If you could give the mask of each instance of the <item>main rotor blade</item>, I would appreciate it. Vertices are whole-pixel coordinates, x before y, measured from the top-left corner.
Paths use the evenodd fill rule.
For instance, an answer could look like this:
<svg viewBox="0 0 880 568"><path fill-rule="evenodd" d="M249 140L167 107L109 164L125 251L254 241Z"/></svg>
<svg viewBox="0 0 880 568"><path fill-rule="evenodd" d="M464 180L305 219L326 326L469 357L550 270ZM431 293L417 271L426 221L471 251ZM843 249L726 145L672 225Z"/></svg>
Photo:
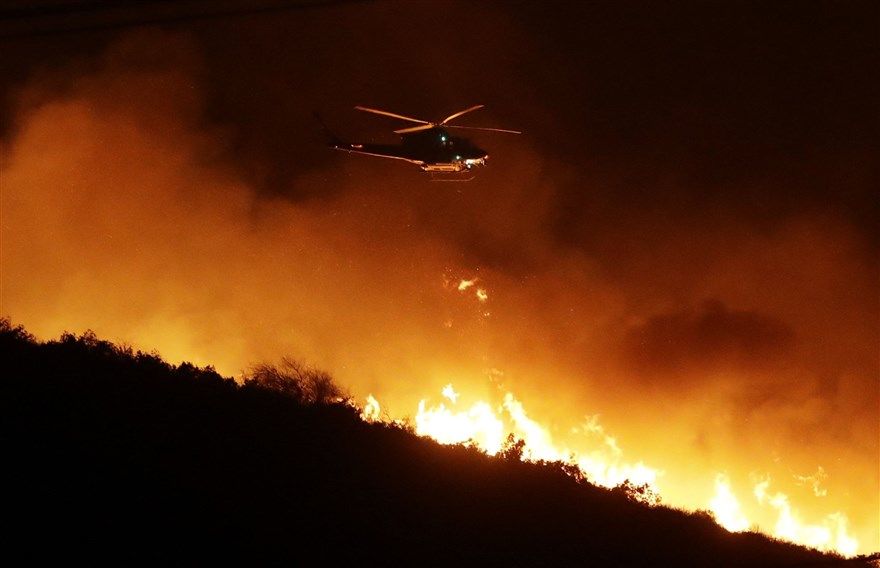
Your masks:
<svg viewBox="0 0 880 568"><path fill-rule="evenodd" d="M372 108L361 106L354 106L355 109L367 112L390 117L404 120L421 124L432 124L427 121L421 120L390 112Z"/></svg>
<svg viewBox="0 0 880 568"><path fill-rule="evenodd" d="M517 134L522 134L522 132L520 131L504 129L494 128L479 127L465 126L449 125L445 125L444 128L453 128L474 130L489 131L508 133Z"/></svg>
<svg viewBox="0 0 880 568"><path fill-rule="evenodd" d="M397 134L405 134L410 133L432 129L436 125L428 123L423 125L401 129L393 131Z"/></svg>
<svg viewBox="0 0 880 568"><path fill-rule="evenodd" d="M463 115L473 111L484 107L486 105L479 104L453 114L444 119L440 124L444 125L450 121Z"/></svg>

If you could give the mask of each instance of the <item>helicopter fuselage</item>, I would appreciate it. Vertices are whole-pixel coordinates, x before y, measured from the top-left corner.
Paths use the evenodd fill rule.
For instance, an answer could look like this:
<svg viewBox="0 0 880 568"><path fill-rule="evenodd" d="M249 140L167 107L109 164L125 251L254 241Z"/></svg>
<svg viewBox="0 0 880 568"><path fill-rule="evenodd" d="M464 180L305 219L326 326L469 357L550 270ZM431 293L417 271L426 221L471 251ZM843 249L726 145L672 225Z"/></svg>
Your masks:
<svg viewBox="0 0 880 568"><path fill-rule="evenodd" d="M445 129L439 127L417 132L401 135L402 143L397 145L361 143L346 143L339 141L333 144L334 148L343 151L403 160L416 164L425 172L463 172L479 166L484 166L489 154L471 143L468 139L451 136Z"/></svg>

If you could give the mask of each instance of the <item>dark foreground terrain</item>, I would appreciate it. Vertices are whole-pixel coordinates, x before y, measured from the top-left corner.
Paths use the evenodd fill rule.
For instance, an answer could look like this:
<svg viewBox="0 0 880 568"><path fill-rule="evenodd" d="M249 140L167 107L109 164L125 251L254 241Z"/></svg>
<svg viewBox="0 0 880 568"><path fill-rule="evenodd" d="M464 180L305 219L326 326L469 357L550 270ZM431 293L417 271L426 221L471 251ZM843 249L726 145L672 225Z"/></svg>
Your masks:
<svg viewBox="0 0 880 568"><path fill-rule="evenodd" d="M708 515L642 504L635 489L606 490L572 478L559 465L519 463L515 446L508 448L508 458L489 458L470 448L441 446L396 426L364 423L350 406L337 402L338 391L326 375L296 367L256 369L244 387L207 369L168 365L157 357L114 346L89 334L41 344L5 321L0 323L0 350L3 372L0 402L3 442L4 512L3 555L6 565L35 565L50 562L127 565L372 565L393 566L868 566L868 558L847 561L753 533L731 534L714 524Z"/></svg>

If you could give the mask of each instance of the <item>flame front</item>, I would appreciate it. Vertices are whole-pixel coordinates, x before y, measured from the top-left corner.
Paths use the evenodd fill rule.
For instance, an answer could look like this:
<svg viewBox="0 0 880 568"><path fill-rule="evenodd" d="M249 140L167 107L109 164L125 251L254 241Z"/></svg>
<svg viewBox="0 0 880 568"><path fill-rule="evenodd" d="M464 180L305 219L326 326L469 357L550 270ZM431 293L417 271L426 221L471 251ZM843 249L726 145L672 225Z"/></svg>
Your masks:
<svg viewBox="0 0 880 568"><path fill-rule="evenodd" d="M575 465L594 483L607 487L614 487L627 480L637 485L647 484L651 489L655 489L655 482L660 472L641 463L629 464L621 459L622 453L612 437L605 435L596 417L590 418L582 431L588 438L598 434L598 440L589 451L580 452L556 443L548 430L528 416L522 403L510 392L505 393L501 404L494 406L484 401L477 401L462 410L455 407L460 396L449 383L442 391L444 398L450 402L450 406L443 402L430 406L426 399L420 400L415 420L417 434L431 438L443 444L471 443L493 457L501 451L509 434L524 442L522 458L531 461L560 461Z"/></svg>
<svg viewBox="0 0 880 568"><path fill-rule="evenodd" d="M778 519L773 529L774 536L786 540L803 544L820 549L832 549L846 556L854 556L858 548L858 540L848 534L848 518L843 513L835 512L827 515L820 524L808 524L801 521L797 511L791 506L789 497L781 492L777 492L772 495L768 494L769 478L755 484L753 494L760 505L768 505L777 511Z"/></svg>
<svg viewBox="0 0 880 568"><path fill-rule="evenodd" d="M360 415L363 420L369 422L374 422L380 419L381 408L378 401L374 398L372 394L369 394L365 405L364 406Z"/></svg>
<svg viewBox="0 0 880 568"><path fill-rule="evenodd" d="M739 502L731 490L729 480L724 474L717 474L715 481L715 487L716 491L714 496L709 503L710 510L719 524L729 531L734 532L744 531L749 527L749 523L743 513Z"/></svg>
<svg viewBox="0 0 880 568"><path fill-rule="evenodd" d="M416 433L444 444L472 444L493 457L503 450L509 435L523 443L521 458L526 461L559 461L576 466L589 481L600 486L612 488L627 482L637 486L645 486L655 495L661 495L656 482L664 473L641 462L631 463L623 460L623 453L614 437L610 436L599 422L598 416L589 416L582 425L570 431L583 437L583 447L573 449L557 443L548 429L529 417L522 403L510 392L505 392L501 404L494 405L482 400L475 401L466 407L457 408L461 395L450 383L440 391L445 401L430 406L427 399L420 400L415 420ZM757 506L775 509L778 520L769 532L777 538L823 550L832 550L847 556L854 556L858 549L858 541L848 533L848 517L838 512L828 514L819 525L803 523L785 493L768 494L769 478L754 485L753 493ZM717 473L714 480L714 494L707 504L717 523L728 531L739 532L758 526L750 521L726 474ZM379 420L379 402L370 394L361 415L366 421Z"/></svg>

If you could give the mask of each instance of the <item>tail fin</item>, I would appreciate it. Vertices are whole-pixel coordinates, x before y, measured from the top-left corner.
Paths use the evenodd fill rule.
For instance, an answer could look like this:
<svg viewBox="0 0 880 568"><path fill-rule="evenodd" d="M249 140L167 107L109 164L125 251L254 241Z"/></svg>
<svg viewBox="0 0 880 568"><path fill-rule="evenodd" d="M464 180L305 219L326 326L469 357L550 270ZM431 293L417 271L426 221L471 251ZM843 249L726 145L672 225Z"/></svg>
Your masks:
<svg viewBox="0 0 880 568"><path fill-rule="evenodd" d="M330 130L326 125L317 111L314 111L314 116L320 125L324 133L327 138L328 145L334 148L342 147L348 145Z"/></svg>

